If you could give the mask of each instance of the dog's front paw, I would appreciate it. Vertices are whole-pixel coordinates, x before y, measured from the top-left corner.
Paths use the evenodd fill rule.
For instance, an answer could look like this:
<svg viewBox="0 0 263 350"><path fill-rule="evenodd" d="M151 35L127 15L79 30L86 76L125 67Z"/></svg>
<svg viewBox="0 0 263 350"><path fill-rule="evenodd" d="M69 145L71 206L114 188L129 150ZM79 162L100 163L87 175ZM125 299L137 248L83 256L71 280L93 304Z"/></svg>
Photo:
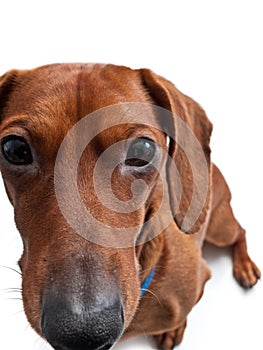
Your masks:
<svg viewBox="0 0 263 350"><path fill-rule="evenodd" d="M180 344L182 341L184 333L186 326L186 320L181 326L172 331L167 332L159 335L154 336L154 337L156 341L158 350L172 350L175 346Z"/></svg>
<svg viewBox="0 0 263 350"><path fill-rule="evenodd" d="M236 259L234 263L234 267L233 272L235 277L238 282L242 287L247 289L253 287L261 276L261 273L259 269L253 261L248 257L244 258L246 259Z"/></svg>

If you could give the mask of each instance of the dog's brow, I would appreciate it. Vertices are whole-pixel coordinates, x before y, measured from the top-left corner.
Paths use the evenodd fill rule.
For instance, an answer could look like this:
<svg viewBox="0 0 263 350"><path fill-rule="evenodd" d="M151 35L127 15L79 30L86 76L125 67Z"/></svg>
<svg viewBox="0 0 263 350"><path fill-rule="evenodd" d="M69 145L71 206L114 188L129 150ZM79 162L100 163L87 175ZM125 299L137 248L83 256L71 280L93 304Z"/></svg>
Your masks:
<svg viewBox="0 0 263 350"><path fill-rule="evenodd" d="M2 124L2 130L8 129L12 127L21 127L27 129L29 129L32 124L29 117L25 115L15 115L17 116L10 117L3 121Z"/></svg>
<svg viewBox="0 0 263 350"><path fill-rule="evenodd" d="M0 132L1 133L8 131L9 129L16 128L16 127L22 129L26 130L28 133L32 133L32 131L36 130L37 127L38 131L40 126L44 127L51 126L52 128L52 119L47 118L43 115L40 116L36 114L30 115L22 114L18 114L4 119L1 125Z"/></svg>

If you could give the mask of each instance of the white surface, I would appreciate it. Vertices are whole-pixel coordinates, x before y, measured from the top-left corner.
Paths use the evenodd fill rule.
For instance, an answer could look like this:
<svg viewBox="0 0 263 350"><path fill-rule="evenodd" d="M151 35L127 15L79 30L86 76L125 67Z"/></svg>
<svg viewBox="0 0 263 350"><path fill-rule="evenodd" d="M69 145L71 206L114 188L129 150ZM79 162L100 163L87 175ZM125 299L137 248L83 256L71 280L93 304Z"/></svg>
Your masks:
<svg viewBox="0 0 263 350"><path fill-rule="evenodd" d="M80 1L16 1L0 2L1 19L0 24L1 40L0 75L12 68L29 68L47 63L72 61L116 63L135 67L147 67L170 79L184 92L195 98L206 110L214 125L212 145L213 158L225 175L232 190L234 212L248 232L249 251L258 264L263 270L262 237L262 209L263 187L262 151L263 147L262 128L263 107L262 100L263 63L262 41L263 29L261 1L166 1ZM210 248L205 251L214 276L208 283L203 298L190 314L184 340L179 350L233 350L263 350L262 328L263 320L263 288L261 282L253 291L245 292L235 283L232 277L230 257L227 252ZM7 292L6 288L20 287L20 276L13 271L0 267L0 348L7 350L22 349L33 350L47 350L48 346L30 329L23 314L21 301L11 299L20 297L19 293ZM13 224L12 212L1 186L0 203L0 265L14 267L21 253L20 239ZM129 341L117 346L117 350L154 349L152 341L145 337Z"/></svg>

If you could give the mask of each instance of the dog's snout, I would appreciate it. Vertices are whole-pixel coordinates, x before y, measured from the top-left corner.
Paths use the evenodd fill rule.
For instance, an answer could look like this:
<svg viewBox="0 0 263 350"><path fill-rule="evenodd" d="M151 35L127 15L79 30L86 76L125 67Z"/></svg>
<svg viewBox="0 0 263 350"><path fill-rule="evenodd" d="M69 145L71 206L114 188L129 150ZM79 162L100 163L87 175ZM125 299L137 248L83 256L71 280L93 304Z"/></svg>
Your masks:
<svg viewBox="0 0 263 350"><path fill-rule="evenodd" d="M97 297L94 304L94 297L89 304L89 296L80 300L73 295L71 296L48 291L43 298L41 324L42 333L55 350L109 350L122 334L124 325L123 306L120 298L116 296L104 294Z"/></svg>

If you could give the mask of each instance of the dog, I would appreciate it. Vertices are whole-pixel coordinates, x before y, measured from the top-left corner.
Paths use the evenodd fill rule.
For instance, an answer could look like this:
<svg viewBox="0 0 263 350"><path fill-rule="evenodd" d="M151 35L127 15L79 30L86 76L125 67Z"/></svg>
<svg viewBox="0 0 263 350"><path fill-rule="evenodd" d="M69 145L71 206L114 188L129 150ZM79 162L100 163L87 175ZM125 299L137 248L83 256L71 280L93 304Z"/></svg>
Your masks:
<svg viewBox="0 0 263 350"><path fill-rule="evenodd" d="M154 335L158 349L170 350L182 341L188 314L202 296L205 284L210 277L210 271L202 257L202 244L206 241L220 247L231 247L233 252L233 274L242 287L249 288L256 285L261 273L247 253L245 231L234 217L230 204L231 196L230 191L219 169L211 162L209 145L212 126L204 111L195 101L181 93L172 83L148 69L133 70L122 66L95 64L53 64L30 70L11 70L0 78L0 133L1 143L0 166L8 198L14 207L15 221L22 238L24 250L19 263L22 273L22 294L25 313L31 327L56 350L108 350L119 340L143 334ZM103 187L109 178L111 193ZM116 206L112 208L113 198L117 199ZM104 194L102 201L98 198Z"/></svg>

